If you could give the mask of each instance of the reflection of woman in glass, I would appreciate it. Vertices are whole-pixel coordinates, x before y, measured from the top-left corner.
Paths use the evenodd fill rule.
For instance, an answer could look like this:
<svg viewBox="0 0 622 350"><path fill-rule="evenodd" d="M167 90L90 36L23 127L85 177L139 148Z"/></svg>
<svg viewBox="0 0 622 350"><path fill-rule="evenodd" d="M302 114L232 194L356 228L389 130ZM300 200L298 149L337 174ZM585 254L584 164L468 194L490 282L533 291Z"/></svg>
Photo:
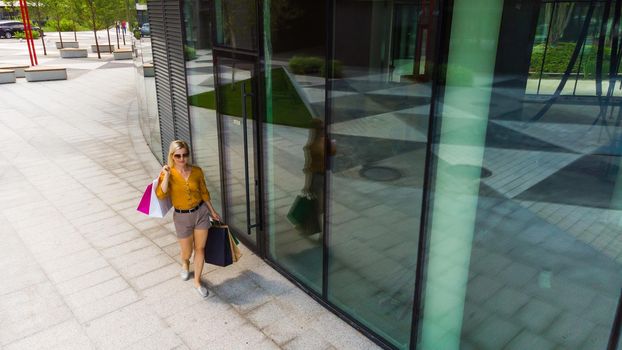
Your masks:
<svg viewBox="0 0 622 350"><path fill-rule="evenodd" d="M324 151L325 147L325 141L324 124L322 119L314 118L311 123L311 127L309 131L309 137L307 143L303 148L305 157L305 165L303 171L305 174L305 185L303 192L307 193L314 200L315 206L312 216L303 229L303 233L312 234L321 231L321 219L324 212L323 201L325 173ZM330 150L330 155L334 155L336 151L334 141L331 139Z"/></svg>

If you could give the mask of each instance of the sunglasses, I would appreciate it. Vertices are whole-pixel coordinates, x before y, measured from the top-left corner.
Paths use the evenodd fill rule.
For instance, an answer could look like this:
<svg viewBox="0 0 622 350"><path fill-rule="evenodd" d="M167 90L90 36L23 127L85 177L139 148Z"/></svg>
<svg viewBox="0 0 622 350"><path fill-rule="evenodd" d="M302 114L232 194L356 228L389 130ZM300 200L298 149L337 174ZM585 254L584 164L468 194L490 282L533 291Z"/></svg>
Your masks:
<svg viewBox="0 0 622 350"><path fill-rule="evenodd" d="M187 153L183 153L185 154L175 154L173 155L176 159L187 158L189 157L189 154Z"/></svg>

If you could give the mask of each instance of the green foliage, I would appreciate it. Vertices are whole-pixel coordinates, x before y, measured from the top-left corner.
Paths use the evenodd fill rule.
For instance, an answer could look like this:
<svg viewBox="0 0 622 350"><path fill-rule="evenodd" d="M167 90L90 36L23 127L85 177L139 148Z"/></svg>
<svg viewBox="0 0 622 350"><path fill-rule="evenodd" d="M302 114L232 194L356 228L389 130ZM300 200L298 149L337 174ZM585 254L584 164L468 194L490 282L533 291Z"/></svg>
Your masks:
<svg viewBox="0 0 622 350"><path fill-rule="evenodd" d="M291 71L295 74L308 75L319 75L324 64L324 59L319 57L303 56L295 56L289 60L289 67Z"/></svg>
<svg viewBox="0 0 622 350"><path fill-rule="evenodd" d="M311 128L312 118L311 114L299 96L283 68L276 68L272 70L272 98L273 112L268 121L270 123L278 124L296 127ZM220 109L223 114L235 117L242 117L241 100L241 84L246 84L246 91L250 91L250 79L240 81L224 85L220 89L221 94L220 97L221 101ZM191 96L187 99L190 105L214 110L216 107L215 91L210 91ZM249 118L253 120L252 110L248 110Z"/></svg>
<svg viewBox="0 0 622 350"><path fill-rule="evenodd" d="M342 63L338 60L332 60L333 78L341 78L343 75L343 67ZM326 66L323 64L320 70L320 76L325 77L326 75Z"/></svg>
<svg viewBox="0 0 622 350"><path fill-rule="evenodd" d="M324 77L326 76L325 58L309 56L293 56L288 63L290 69L294 74L307 75L318 75ZM333 77L336 78L342 77L343 71L342 63L336 59L328 63L333 65Z"/></svg>
<svg viewBox="0 0 622 350"><path fill-rule="evenodd" d="M186 45L184 45L185 59L186 61L190 61L195 59L197 58L196 49L190 46ZM140 37L140 30L139 32L139 39Z"/></svg>
<svg viewBox="0 0 622 350"><path fill-rule="evenodd" d="M560 42L555 45L549 45L546 51L546 57L543 68L542 63L544 55L544 44L534 45L531 57L530 72L535 75L539 74L541 67L544 74L553 75L562 75L566 70L572 56L576 43L568 42ZM577 74L579 67L579 63L581 60L581 69L579 77L585 79L594 79L595 75L598 47L595 45L586 45L583 51L583 57L579 56L571 72ZM609 70L609 64L611 53L610 47L605 47L603 51L603 77L607 77Z"/></svg>
<svg viewBox="0 0 622 350"><path fill-rule="evenodd" d="M63 31L73 31L74 29L74 22L68 19L64 18L60 20L60 30ZM44 26L45 31L58 31L58 22L55 20L49 20L46 24L45 28ZM76 30L88 30L89 28L85 26L75 23Z"/></svg>
<svg viewBox="0 0 622 350"><path fill-rule="evenodd" d="M16 32L14 36L14 38L21 39L25 39L25 33L23 32ZM39 39L40 37L40 35L38 31L34 31L34 30L32 31L33 39Z"/></svg>

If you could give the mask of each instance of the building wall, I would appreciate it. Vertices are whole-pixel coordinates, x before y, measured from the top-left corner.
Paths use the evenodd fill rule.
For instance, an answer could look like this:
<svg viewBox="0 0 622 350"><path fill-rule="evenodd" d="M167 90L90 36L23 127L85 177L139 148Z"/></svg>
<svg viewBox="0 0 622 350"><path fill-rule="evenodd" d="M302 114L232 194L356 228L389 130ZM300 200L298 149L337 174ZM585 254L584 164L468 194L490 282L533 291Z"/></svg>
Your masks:
<svg viewBox="0 0 622 350"><path fill-rule="evenodd" d="M261 1L262 8L252 1L233 2L185 0L183 21L185 52L185 71L191 132L196 162L206 170L208 185L232 228L255 251L331 309L384 347L404 349L603 348L620 332L613 327L620 295L622 252L619 176L620 172L620 90L614 87L617 44L611 31L620 20L615 1L584 2L455 0L451 1ZM213 42L204 38L213 29ZM233 25L244 17L246 26Z"/></svg>

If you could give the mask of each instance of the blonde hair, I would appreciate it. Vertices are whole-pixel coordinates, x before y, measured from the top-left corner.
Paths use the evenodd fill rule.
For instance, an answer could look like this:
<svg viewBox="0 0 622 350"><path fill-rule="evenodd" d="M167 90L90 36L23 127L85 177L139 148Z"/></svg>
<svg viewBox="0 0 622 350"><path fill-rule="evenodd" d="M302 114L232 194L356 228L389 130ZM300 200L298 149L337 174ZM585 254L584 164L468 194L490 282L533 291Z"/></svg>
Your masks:
<svg viewBox="0 0 622 350"><path fill-rule="evenodd" d="M169 167L173 167L174 165L173 155L177 150L184 149L188 152L189 155L188 160L188 164L191 165L191 159L190 148L188 144L184 141L182 140L175 140L173 141L172 141L169 147L168 158L167 160Z"/></svg>

